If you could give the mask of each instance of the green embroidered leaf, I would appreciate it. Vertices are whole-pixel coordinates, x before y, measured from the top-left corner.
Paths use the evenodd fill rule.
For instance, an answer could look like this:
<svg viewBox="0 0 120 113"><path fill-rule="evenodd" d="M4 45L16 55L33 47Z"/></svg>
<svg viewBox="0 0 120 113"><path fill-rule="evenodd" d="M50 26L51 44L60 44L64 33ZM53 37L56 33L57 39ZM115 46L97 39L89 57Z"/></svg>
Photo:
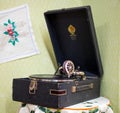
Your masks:
<svg viewBox="0 0 120 113"><path fill-rule="evenodd" d="M9 24L5 23L3 24L6 26Z"/></svg>
<svg viewBox="0 0 120 113"><path fill-rule="evenodd" d="M14 26L15 22L12 22L12 26Z"/></svg>
<svg viewBox="0 0 120 113"><path fill-rule="evenodd" d="M13 24L12 27L14 31L16 27L16 26Z"/></svg>
<svg viewBox="0 0 120 113"><path fill-rule="evenodd" d="M14 26L15 22L12 22L12 26Z"/></svg>
<svg viewBox="0 0 120 113"><path fill-rule="evenodd" d="M14 36L17 37L19 35L17 31L14 31Z"/></svg>
<svg viewBox="0 0 120 113"><path fill-rule="evenodd" d="M15 38L15 41L18 42L19 42L18 38Z"/></svg>
<svg viewBox="0 0 120 113"><path fill-rule="evenodd" d="M8 18L8 23L11 24L11 20L9 19Z"/></svg>
<svg viewBox="0 0 120 113"><path fill-rule="evenodd" d="M11 39L7 42L12 43L12 40Z"/></svg>
<svg viewBox="0 0 120 113"><path fill-rule="evenodd" d="M4 33L4 34L8 35L9 34L6 30Z"/></svg>
<svg viewBox="0 0 120 113"><path fill-rule="evenodd" d="M15 41L12 41L12 43L15 47Z"/></svg>

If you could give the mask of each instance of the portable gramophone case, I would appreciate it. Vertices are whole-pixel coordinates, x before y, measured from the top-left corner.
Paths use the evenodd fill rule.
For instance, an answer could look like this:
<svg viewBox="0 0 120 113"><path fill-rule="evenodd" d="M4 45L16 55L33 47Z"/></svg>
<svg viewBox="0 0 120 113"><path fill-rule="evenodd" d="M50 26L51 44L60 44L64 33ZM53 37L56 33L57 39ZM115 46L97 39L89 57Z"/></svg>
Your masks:
<svg viewBox="0 0 120 113"><path fill-rule="evenodd" d="M51 77L46 77L44 76L49 76L49 74L44 74L46 75L40 74L31 76L27 78L14 78L13 81L13 100L18 101L25 103L29 103L38 105L43 106L55 108L61 108L81 102L98 97L100 94L100 79L103 72L100 57L97 41L91 10L90 6L82 6L84 7L70 8L55 10L53 10L45 12L44 15L50 36L51 41L56 58L56 62L58 63L58 68L55 74L51 75Z"/></svg>

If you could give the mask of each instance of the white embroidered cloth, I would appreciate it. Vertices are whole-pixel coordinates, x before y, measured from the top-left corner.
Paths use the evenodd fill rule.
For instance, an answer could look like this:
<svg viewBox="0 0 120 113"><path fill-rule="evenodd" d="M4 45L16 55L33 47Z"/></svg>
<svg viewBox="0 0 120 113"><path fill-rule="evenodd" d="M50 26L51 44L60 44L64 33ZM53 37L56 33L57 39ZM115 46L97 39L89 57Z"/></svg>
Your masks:
<svg viewBox="0 0 120 113"><path fill-rule="evenodd" d="M114 113L110 105L110 101L107 98L103 97L98 97L98 98L90 100L80 103L67 107L66 107L62 109L56 109L44 107L39 106L30 104L26 104L20 108L19 113Z"/></svg>
<svg viewBox="0 0 120 113"><path fill-rule="evenodd" d="M13 60L20 58L26 57L40 53L35 42L35 38L33 32L29 15L29 10L27 5L23 5L15 8L13 8L8 10L0 11L0 63L1 63Z"/></svg>

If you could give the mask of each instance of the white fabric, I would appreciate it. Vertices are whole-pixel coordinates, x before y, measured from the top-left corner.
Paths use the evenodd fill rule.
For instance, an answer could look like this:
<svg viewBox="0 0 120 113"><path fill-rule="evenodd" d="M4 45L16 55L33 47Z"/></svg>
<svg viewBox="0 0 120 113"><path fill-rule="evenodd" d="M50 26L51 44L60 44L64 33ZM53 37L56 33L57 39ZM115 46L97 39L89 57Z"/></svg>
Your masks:
<svg viewBox="0 0 120 113"><path fill-rule="evenodd" d="M33 32L30 19L28 6L27 5L23 5L15 8L13 8L8 10L0 11L0 63L7 62L7 61L16 60L16 59L26 57L40 53L35 42L35 38ZM10 24L14 22L15 28L15 30L16 32L12 32L15 34L17 32L18 34L18 36L16 36L16 40L15 43L12 43L13 40L12 40L15 36L11 36L11 34L8 35L3 32L8 32L8 30L13 28L12 24ZM11 23L9 23L10 21ZM5 24L7 25L4 25Z"/></svg>

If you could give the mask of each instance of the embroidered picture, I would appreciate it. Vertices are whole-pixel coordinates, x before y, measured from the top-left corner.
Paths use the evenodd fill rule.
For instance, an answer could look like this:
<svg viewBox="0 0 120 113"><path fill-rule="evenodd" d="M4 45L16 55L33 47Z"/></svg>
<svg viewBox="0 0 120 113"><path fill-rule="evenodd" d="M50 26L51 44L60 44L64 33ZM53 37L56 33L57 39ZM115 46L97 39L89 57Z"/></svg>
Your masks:
<svg viewBox="0 0 120 113"><path fill-rule="evenodd" d="M11 43L13 43L11 44L15 46L16 42L19 42L18 37L19 35L17 31L16 32L16 27L15 22L13 22L9 19L8 18L8 22L4 23L5 28L6 26L6 31L3 33L9 37L9 41L7 42Z"/></svg>
<svg viewBox="0 0 120 113"><path fill-rule="evenodd" d="M0 63L4 63L10 61L22 58L27 57L34 55L39 54L39 51L36 43L35 40L34 31L33 33L32 25L30 20L29 9L28 5L23 5L18 7L9 9L8 10L0 11Z"/></svg>

